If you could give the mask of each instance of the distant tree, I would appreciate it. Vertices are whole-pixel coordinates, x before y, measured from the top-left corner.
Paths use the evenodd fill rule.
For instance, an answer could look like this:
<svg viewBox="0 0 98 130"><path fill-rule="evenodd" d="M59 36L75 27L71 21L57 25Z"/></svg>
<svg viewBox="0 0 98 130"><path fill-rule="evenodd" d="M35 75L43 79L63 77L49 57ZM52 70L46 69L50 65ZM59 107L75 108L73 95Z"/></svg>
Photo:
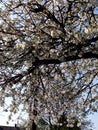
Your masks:
<svg viewBox="0 0 98 130"><path fill-rule="evenodd" d="M39 130L86 130L84 129L88 130L92 130L90 129L94 126L93 125L90 120L88 120L84 115L82 122L81 123L81 127L78 122L78 121L79 120L74 117L72 120L73 123L71 124L68 123L68 119L66 117L64 113L63 113L60 118L59 118L57 123L55 124L51 124L48 122L46 122L48 121L42 118L40 119L38 125L40 127L37 127L41 129Z"/></svg>
<svg viewBox="0 0 98 130"><path fill-rule="evenodd" d="M28 114L28 119L25 125L27 125L34 120L35 125L41 117L49 118L55 125L64 111L66 113L66 117L69 123L72 124L71 120L72 120L74 116L78 116L78 121L80 124L84 114L87 114L92 111L96 112L98 108L98 54L98 5L97 0L93 1L89 0L37 0L0 0L0 105L6 110L10 111L9 120L11 120L13 113L15 114L19 112ZM6 99L10 96L11 103L6 105ZM18 120L24 118L24 116L19 115Z"/></svg>

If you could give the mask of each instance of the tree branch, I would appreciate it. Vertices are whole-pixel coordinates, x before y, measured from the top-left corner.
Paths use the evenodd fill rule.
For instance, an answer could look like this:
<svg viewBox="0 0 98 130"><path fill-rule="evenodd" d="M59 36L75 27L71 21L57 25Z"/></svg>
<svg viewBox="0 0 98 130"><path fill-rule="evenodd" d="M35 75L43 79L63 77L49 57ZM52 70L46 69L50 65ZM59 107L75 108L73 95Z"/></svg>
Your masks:
<svg viewBox="0 0 98 130"><path fill-rule="evenodd" d="M62 59L42 59L36 58L32 65L32 67L30 67L27 71L23 71L23 72L12 77L8 78L5 82L0 85L3 85L9 83L14 83L15 84L19 82L23 77L30 74L30 73L34 73L33 72L36 68L37 67L41 65L57 64L59 64L65 62L76 60L83 59L93 58L97 58L98 60L98 54L94 54L90 52L87 53L84 53L80 58L78 55L74 56L69 56L65 58L65 57Z"/></svg>

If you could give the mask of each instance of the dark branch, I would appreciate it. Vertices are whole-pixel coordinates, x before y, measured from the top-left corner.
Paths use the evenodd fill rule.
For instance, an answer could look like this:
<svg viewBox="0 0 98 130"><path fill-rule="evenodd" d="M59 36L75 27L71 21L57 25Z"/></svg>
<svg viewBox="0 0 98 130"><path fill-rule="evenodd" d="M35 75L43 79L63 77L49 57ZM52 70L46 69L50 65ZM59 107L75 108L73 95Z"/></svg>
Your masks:
<svg viewBox="0 0 98 130"><path fill-rule="evenodd" d="M71 56L66 57L65 62L70 61L82 59L85 59L94 58L98 59L98 54L95 54L91 52L86 52L88 53L83 53L80 57L79 55Z"/></svg>
<svg viewBox="0 0 98 130"><path fill-rule="evenodd" d="M90 52L86 53L84 53L80 58L78 55L74 56L69 56L65 58L65 56L62 60L58 59L42 59L40 60L39 58L35 58L37 59L33 62L32 67L31 67L26 71L25 71L22 73L18 74L15 76L8 78L5 82L0 85L3 85L9 83L14 83L15 84L19 82L23 77L30 74L30 73L34 73L33 72L36 68L37 67L41 65L57 64L59 64L65 62L82 59L94 58L98 59L98 54L94 54Z"/></svg>
<svg viewBox="0 0 98 130"><path fill-rule="evenodd" d="M16 123L15 126L16 130L20 130L20 129L17 125Z"/></svg>
<svg viewBox="0 0 98 130"><path fill-rule="evenodd" d="M43 13L47 16L48 19L50 19L56 23L60 25L60 27L64 28L64 24L62 22L58 22L60 21L55 17L55 15L51 13L48 9L45 8L45 6L43 6L37 3L34 3L32 4L37 6L37 8L34 8L30 7L30 11L36 13L42 12ZM29 4L29 6L30 6L30 5Z"/></svg>

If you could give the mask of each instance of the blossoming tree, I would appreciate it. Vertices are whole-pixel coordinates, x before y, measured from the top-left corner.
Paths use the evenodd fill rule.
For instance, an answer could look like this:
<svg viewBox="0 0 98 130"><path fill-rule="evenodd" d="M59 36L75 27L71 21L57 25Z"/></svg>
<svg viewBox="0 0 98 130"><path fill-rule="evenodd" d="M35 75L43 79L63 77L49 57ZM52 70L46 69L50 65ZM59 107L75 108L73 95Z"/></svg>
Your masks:
<svg viewBox="0 0 98 130"><path fill-rule="evenodd" d="M92 1L90 0L29 0L1 0L0 3L0 97L0 106L2 106L5 111L10 111L9 120L11 120L13 114L18 113L19 109L21 111L20 113L26 112L28 114L29 124L31 120L32 121L37 122L41 117L49 119L50 123L56 124L63 112L67 115L68 126L73 126L74 122L73 119L74 117L78 119L77 126L81 126L82 119L85 113L88 113L92 111L97 111L98 107L98 53L98 13L97 8L98 5L97 0ZM6 99L10 96L11 103L6 106ZM23 116L19 115L18 119L22 120Z"/></svg>

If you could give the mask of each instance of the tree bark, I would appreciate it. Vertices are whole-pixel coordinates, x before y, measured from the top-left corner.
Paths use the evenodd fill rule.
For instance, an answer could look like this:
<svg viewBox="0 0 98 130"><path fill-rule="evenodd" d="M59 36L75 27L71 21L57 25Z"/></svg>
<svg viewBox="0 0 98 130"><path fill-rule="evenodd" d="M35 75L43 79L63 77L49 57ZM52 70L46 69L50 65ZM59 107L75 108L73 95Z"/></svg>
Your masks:
<svg viewBox="0 0 98 130"><path fill-rule="evenodd" d="M32 126L31 130L37 130L37 127L33 119Z"/></svg>

